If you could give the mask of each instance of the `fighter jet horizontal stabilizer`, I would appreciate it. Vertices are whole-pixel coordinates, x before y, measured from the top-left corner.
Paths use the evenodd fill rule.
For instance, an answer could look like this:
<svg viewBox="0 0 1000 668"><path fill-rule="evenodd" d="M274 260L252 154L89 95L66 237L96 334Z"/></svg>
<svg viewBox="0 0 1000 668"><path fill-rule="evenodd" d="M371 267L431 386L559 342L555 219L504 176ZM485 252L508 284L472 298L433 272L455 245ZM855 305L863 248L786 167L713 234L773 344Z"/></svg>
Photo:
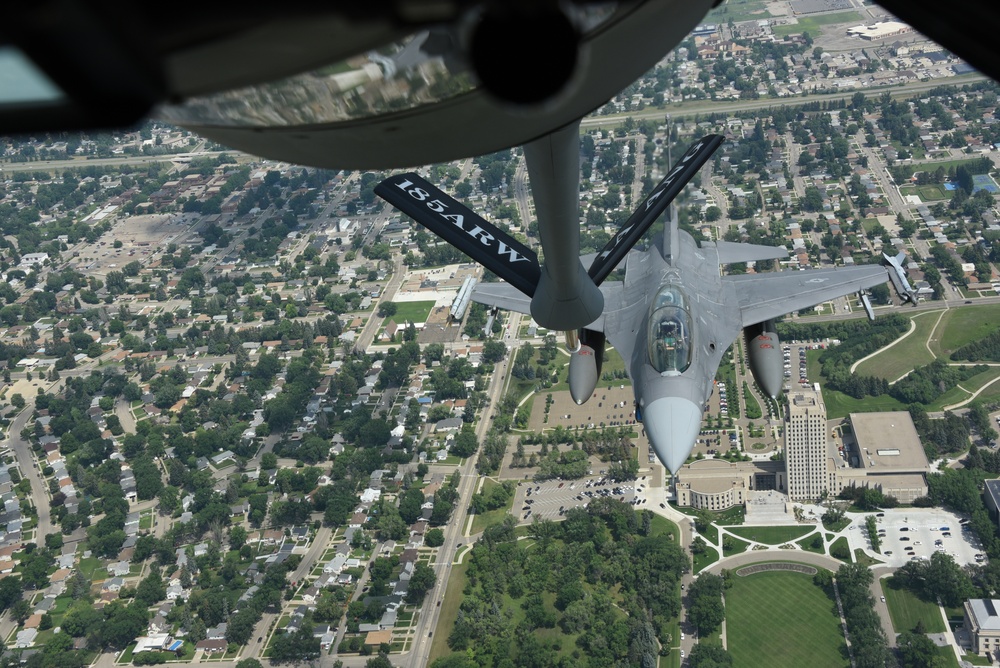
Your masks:
<svg viewBox="0 0 1000 668"><path fill-rule="evenodd" d="M706 135L693 144L652 192L638 207L597 256L588 272L596 285L600 285L615 268L628 252L670 204L723 142L724 138L719 135Z"/></svg>
<svg viewBox="0 0 1000 668"><path fill-rule="evenodd" d="M415 173L405 173L388 177L374 188L375 193L442 239L505 280L527 296L533 295L540 279L540 269L536 253L440 190Z"/></svg>

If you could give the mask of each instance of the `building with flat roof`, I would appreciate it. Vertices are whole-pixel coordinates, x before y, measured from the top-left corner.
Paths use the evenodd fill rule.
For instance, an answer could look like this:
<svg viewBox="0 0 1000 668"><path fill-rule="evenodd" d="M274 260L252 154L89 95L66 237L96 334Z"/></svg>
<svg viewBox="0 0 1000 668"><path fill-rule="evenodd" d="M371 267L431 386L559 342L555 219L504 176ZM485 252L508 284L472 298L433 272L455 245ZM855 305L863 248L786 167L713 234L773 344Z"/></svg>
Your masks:
<svg viewBox="0 0 1000 668"><path fill-rule="evenodd" d="M788 495L794 501L812 501L820 498L827 489L828 482L827 471L828 464L826 410L819 389L793 390L789 395L785 423L785 458Z"/></svg>
<svg viewBox="0 0 1000 668"><path fill-rule="evenodd" d="M730 462L720 459L703 459L682 466L676 475L675 484L676 501L679 506L718 511L746 503L748 490L784 490L784 467L782 462Z"/></svg>
<svg viewBox="0 0 1000 668"><path fill-rule="evenodd" d="M866 40L875 40L906 33L912 31L912 28L906 24L895 21L889 21L885 22L878 22L871 25L862 25L854 26L848 29L848 34L852 36L857 36Z"/></svg>
<svg viewBox="0 0 1000 668"><path fill-rule="evenodd" d="M842 446L832 443L829 449L829 474L828 489L831 494L839 494L844 488L854 486L875 488L887 496L892 496L902 503L912 503L914 499L927 495L926 474L929 470L929 463L909 413L904 411L873 413L852 413L849 417L851 432L844 436Z"/></svg>
<svg viewBox="0 0 1000 668"><path fill-rule="evenodd" d="M964 604L964 624L971 638L972 650L981 655L985 655L989 650L995 654L1000 651L1000 608L1000 600L994 599L969 599Z"/></svg>
<svg viewBox="0 0 1000 668"><path fill-rule="evenodd" d="M996 522L1000 522L1000 479L990 479L984 481L984 494L985 504L989 512L991 518Z"/></svg>

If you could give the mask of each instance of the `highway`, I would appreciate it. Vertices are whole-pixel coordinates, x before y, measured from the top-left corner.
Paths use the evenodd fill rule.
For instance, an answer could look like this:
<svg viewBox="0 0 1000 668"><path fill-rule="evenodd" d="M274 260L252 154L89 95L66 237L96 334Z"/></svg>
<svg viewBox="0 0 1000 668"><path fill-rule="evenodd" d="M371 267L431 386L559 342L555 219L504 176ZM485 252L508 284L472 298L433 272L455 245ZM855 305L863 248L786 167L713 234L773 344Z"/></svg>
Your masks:
<svg viewBox="0 0 1000 668"><path fill-rule="evenodd" d="M459 545L471 541L463 535L467 517L467 510L478 481L475 467L478 460L478 455L467 459L460 470L459 498L455 505L451 520L445 528L445 541L438 551L438 562L435 569L437 577L435 586L427 595L414 632L414 646L398 659L394 656L394 663L412 668L421 668L427 665L432 639L430 632L437 628L441 610L436 603L443 599L451 573L452 563ZM487 393L488 403L476 428L477 439L481 444L491 423L485 416L492 412L502 396L502 392L513 361L513 355L519 343L515 337L508 345L508 352L504 359L496 365ZM510 331L517 332L522 317L518 314L511 314Z"/></svg>
<svg viewBox="0 0 1000 668"><path fill-rule="evenodd" d="M958 86L988 79L983 74L970 74L948 78L902 85L868 87L842 92L826 94L809 94L796 97L772 98L763 98L755 100L713 101L708 99L667 104L661 107L648 107L640 111L628 112L601 116L593 115L583 118L580 129L587 130L604 127L615 127L630 117L634 120L654 119L661 122L668 113L674 118L691 117L699 115L732 113L787 106L798 106L812 102L850 99L855 93L860 92L870 96L888 92L894 98L907 97L939 87L953 85Z"/></svg>
<svg viewBox="0 0 1000 668"><path fill-rule="evenodd" d="M235 150L220 150L218 151L199 151L195 153L190 153L132 156L121 156L105 158L77 158L62 160L22 162L0 162L0 172L31 171L48 171L61 172L67 169L84 168L91 166L99 166L103 167L127 165L146 165L156 163L179 162L180 156L197 158L206 157L216 157L226 153L238 162L260 161L261 158L242 153Z"/></svg>

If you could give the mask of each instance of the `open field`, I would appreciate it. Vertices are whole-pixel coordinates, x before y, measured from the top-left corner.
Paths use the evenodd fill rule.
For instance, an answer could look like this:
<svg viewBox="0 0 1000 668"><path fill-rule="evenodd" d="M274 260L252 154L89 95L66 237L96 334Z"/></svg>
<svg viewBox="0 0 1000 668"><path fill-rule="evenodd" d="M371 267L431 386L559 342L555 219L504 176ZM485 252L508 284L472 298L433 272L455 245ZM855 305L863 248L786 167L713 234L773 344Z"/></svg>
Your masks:
<svg viewBox="0 0 1000 668"><path fill-rule="evenodd" d="M916 195L924 202L934 202L951 199L941 184L929 184L929 185L913 186L902 186L899 190L902 196Z"/></svg>
<svg viewBox="0 0 1000 668"><path fill-rule="evenodd" d="M944 315L935 340L930 343L932 349L938 356L948 358L953 351L971 342L985 337L1000 328L1000 305L965 306L961 308L951 309Z"/></svg>
<svg viewBox="0 0 1000 668"><path fill-rule="evenodd" d="M726 528L730 532L745 539L772 545L778 545L793 541L812 531L816 527L810 526L744 526Z"/></svg>
<svg viewBox="0 0 1000 668"><path fill-rule="evenodd" d="M967 166L977 160L973 159L954 159L956 160L936 161L914 164L915 174L921 171L935 172L940 167L947 174L951 168L957 168L963 165Z"/></svg>
<svg viewBox="0 0 1000 668"><path fill-rule="evenodd" d="M395 302L397 309L396 314L386 320L390 319L401 325L408 322L419 323L425 322L436 302L431 300L429 301Z"/></svg>
<svg viewBox="0 0 1000 668"><path fill-rule="evenodd" d="M940 633L945 631L944 624L939 608L936 604L931 603L920 600L916 595L904 589L895 589L883 579L881 585L887 604L894 629L899 633L912 629L917 625L918 621L922 621L928 633Z"/></svg>
<svg viewBox="0 0 1000 668"><path fill-rule="evenodd" d="M743 21L764 19L772 16L766 9L767 2L763 0L731 0L712 10L706 17L704 22L715 23L741 22Z"/></svg>
<svg viewBox="0 0 1000 668"><path fill-rule="evenodd" d="M862 399L855 399L841 392L823 387L822 392L824 402L827 409L827 418L831 420L844 417L853 412L878 412L906 410L906 405L899 401L887 395L876 397L866 397Z"/></svg>
<svg viewBox="0 0 1000 668"><path fill-rule="evenodd" d="M805 17L799 16L797 24L775 26L773 30L774 34L779 37L807 32L814 36L821 32L821 26L842 23L860 23L861 15L854 11L846 11Z"/></svg>
<svg viewBox="0 0 1000 668"><path fill-rule="evenodd" d="M846 645L834 612L834 604L821 589L813 584L810 575L786 572L766 572L744 577L733 577L733 587L726 591L726 611L728 648L735 666L767 666L771 668L796 668L807 665L813 668L840 668L849 665L846 655Z"/></svg>
<svg viewBox="0 0 1000 668"><path fill-rule="evenodd" d="M917 327L890 348L858 365L856 372L861 375L876 376L892 381L896 380L916 366L931 363L934 358L927 347L927 341L940 315L941 311L932 311L914 315L911 319Z"/></svg>

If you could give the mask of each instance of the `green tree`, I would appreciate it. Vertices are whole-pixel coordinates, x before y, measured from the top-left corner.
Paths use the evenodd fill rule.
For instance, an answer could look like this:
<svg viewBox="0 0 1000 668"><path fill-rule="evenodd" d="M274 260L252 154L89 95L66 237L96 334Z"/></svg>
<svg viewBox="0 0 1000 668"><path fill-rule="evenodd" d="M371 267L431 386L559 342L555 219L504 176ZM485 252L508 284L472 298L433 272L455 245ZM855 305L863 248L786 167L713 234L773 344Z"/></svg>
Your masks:
<svg viewBox="0 0 1000 668"><path fill-rule="evenodd" d="M425 544L430 547L440 547L444 541L444 533L442 529L438 528L427 530L424 540Z"/></svg>
<svg viewBox="0 0 1000 668"><path fill-rule="evenodd" d="M406 596L406 603L413 605L419 605L423 600L426 595L434 586L436 582L436 575L433 569L422 562L417 562L414 568L410 581Z"/></svg>

